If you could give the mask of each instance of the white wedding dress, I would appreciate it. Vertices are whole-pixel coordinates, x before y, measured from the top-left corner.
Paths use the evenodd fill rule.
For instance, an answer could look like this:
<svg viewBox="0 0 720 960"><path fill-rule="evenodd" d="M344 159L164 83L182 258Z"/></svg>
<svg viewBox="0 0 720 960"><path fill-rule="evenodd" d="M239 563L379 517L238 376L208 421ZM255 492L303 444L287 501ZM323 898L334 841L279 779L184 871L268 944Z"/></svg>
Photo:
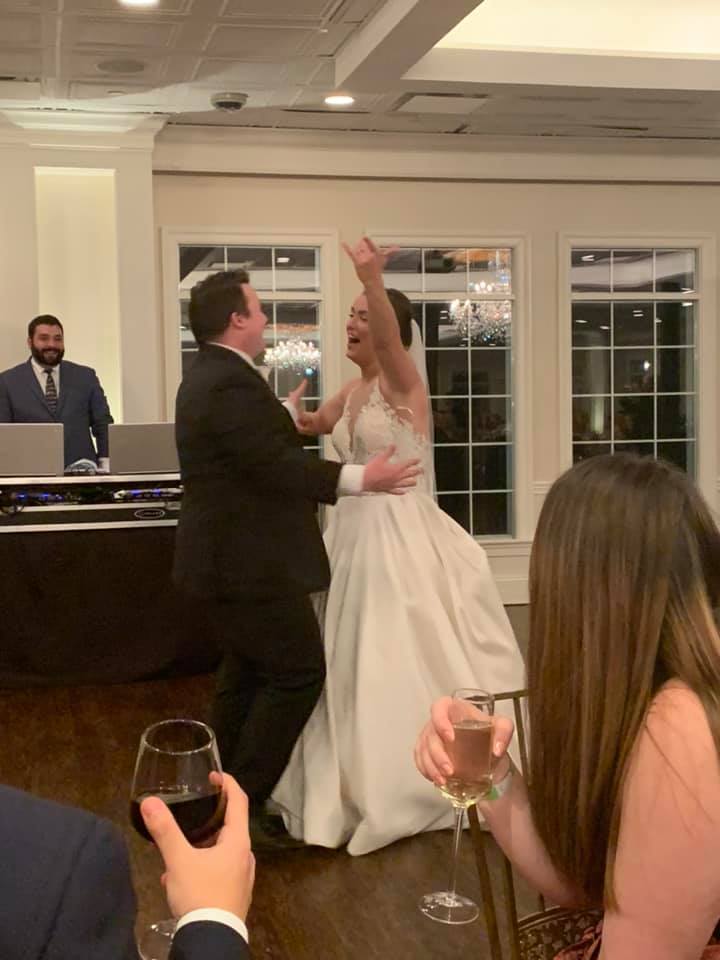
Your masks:
<svg viewBox="0 0 720 960"><path fill-rule="evenodd" d="M472 537L439 508L421 480L416 489L404 496L372 495L342 498L333 510L325 537L332 573L331 587L323 599L327 683L272 797L282 810L290 833L308 843L334 848L346 844L349 854L363 854L419 832L452 826L452 806L415 770L412 747L435 699L463 686L498 692L523 688L524 664L483 550ZM393 443L399 459L431 457L430 444L383 399L376 381L370 397L351 425L349 403L333 431L332 440L342 462L362 464Z"/></svg>

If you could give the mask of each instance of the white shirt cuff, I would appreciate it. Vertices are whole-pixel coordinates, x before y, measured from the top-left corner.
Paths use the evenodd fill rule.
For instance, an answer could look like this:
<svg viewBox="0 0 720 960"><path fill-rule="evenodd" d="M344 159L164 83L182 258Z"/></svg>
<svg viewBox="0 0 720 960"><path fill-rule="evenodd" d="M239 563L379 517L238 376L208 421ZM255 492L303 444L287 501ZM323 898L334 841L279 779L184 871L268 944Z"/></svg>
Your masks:
<svg viewBox="0 0 720 960"><path fill-rule="evenodd" d="M342 467L340 472L337 489L338 496L359 495L363 492L363 483L365 467L363 465L349 464Z"/></svg>
<svg viewBox="0 0 720 960"><path fill-rule="evenodd" d="M290 400L283 401L283 406L287 409L291 416L296 426L298 422L298 412L295 406Z"/></svg>
<svg viewBox="0 0 720 960"><path fill-rule="evenodd" d="M244 922L236 915L228 911L216 908L203 908L190 911L184 915L178 920L176 930L180 929L184 926L193 922L206 921L217 922L230 927L243 937L246 943L249 943L249 937L247 928Z"/></svg>

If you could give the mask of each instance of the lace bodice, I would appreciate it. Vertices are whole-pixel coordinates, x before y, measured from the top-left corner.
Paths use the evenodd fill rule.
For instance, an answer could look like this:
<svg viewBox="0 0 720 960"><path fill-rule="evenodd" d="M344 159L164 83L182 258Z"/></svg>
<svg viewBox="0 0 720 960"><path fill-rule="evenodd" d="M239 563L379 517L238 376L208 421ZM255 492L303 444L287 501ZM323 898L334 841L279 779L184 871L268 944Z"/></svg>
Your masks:
<svg viewBox="0 0 720 960"><path fill-rule="evenodd" d="M343 414L332 431L332 441L336 451L343 463L362 465L392 444L396 447L395 459L403 460L417 457L425 467L431 454L430 445L427 439L416 432L411 422L400 416L381 394L376 380L368 399L358 412L353 425L351 421L350 396L346 401ZM418 479L417 490L428 492L425 480L427 473Z"/></svg>

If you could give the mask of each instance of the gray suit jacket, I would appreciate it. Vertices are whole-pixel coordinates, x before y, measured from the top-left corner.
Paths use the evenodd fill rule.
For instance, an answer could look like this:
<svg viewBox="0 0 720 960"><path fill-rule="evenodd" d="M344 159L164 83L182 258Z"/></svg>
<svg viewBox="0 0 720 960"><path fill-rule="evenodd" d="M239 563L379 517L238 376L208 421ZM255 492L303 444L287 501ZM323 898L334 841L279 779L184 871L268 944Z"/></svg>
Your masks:
<svg viewBox="0 0 720 960"><path fill-rule="evenodd" d="M105 395L93 368L62 360L60 367L60 387L57 408L54 413L50 411L30 360L0 373L0 423L63 423L64 429L65 465L81 459L95 460L108 455L108 425L113 422ZM97 444L97 453L90 435L91 430Z"/></svg>

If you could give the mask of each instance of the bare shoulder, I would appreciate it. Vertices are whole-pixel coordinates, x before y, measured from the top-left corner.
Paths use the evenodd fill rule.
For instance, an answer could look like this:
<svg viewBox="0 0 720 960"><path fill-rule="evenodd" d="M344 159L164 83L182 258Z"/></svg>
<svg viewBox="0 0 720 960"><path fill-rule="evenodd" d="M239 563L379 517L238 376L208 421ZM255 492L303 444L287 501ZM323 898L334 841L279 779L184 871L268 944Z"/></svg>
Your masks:
<svg viewBox="0 0 720 960"><path fill-rule="evenodd" d="M343 385L339 394L344 403L352 393L362 382L362 378L354 378Z"/></svg>
<svg viewBox="0 0 720 960"><path fill-rule="evenodd" d="M664 686L656 695L651 705L646 721L646 731L661 744L672 747L678 739L686 742L690 739L714 750L712 733L705 709L698 695L680 681L672 681Z"/></svg>

